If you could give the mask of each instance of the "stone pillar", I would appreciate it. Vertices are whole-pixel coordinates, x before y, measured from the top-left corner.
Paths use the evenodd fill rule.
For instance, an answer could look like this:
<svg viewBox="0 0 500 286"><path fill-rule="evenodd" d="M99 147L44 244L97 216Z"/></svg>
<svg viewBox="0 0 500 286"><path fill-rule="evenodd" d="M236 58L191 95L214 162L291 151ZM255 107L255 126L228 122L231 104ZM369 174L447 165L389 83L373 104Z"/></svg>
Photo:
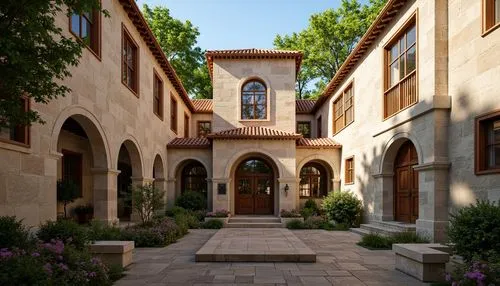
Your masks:
<svg viewBox="0 0 500 286"><path fill-rule="evenodd" d="M213 205L213 186L212 179L207 178L206 180L207 182L207 211L212 211L214 210Z"/></svg>
<svg viewBox="0 0 500 286"><path fill-rule="evenodd" d="M373 175L374 180L376 188L374 190L375 194L374 203L374 214L370 218L370 220L381 221L394 221L394 173L390 172L391 173L382 173Z"/></svg>
<svg viewBox="0 0 500 286"><path fill-rule="evenodd" d="M329 191L340 191L341 186L341 182L340 178L333 178L332 180L331 178L332 185L332 189ZM299 180L300 182L300 179Z"/></svg>
<svg viewBox="0 0 500 286"><path fill-rule="evenodd" d="M166 197L167 209L174 207L176 196L176 179L174 178L170 178L166 180L167 189L166 187Z"/></svg>
<svg viewBox="0 0 500 286"><path fill-rule="evenodd" d="M234 192L233 188L231 184L231 178L211 178L212 185L212 209L214 210L221 209L225 209L230 211L233 216L235 214L234 201ZM218 189L218 184L226 184L226 194L219 194Z"/></svg>
<svg viewBox="0 0 500 286"><path fill-rule="evenodd" d="M120 172L119 170L109 169L101 169L95 168L91 170L93 177L93 188L94 210L94 218L97 220L109 223L118 223L117 212L117 177Z"/></svg>
<svg viewBox="0 0 500 286"><path fill-rule="evenodd" d="M154 179L152 178L136 177L131 177L132 182L131 187L132 185L132 193L134 190L134 188L141 186L146 186L144 185L152 184L154 181ZM138 222L141 220L139 215L135 209L134 206L134 202L132 199L132 211L131 218L130 218L132 222Z"/></svg>
<svg viewBox="0 0 500 286"><path fill-rule="evenodd" d="M448 171L450 164L447 162L432 162L418 165L414 167L414 171L418 171L419 181L419 217L416 222L416 227L417 233L426 236L435 242L441 242L446 239L445 230L448 224L448 196L449 192Z"/></svg>
<svg viewBox="0 0 500 286"><path fill-rule="evenodd" d="M283 209L287 210L298 209L299 201L297 197L298 193L297 182L297 178L293 177L289 177L287 178L278 178L278 193L277 191L278 196L275 196L275 200L278 199L278 205L277 212L274 213L277 215L279 215L280 210ZM288 191L285 191L285 189L288 185Z"/></svg>
<svg viewBox="0 0 500 286"><path fill-rule="evenodd" d="M167 199L166 184L166 180L163 178L155 178L153 182L154 187L159 190L164 192L163 200L164 206L164 207L156 213L160 214L164 214L167 204Z"/></svg>

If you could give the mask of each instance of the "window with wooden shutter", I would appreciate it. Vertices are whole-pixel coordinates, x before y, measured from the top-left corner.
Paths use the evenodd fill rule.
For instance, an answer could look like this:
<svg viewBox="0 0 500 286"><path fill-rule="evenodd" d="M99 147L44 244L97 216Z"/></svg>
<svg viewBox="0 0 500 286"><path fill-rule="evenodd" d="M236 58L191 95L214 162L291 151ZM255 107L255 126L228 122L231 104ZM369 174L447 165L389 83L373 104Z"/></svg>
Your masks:
<svg viewBox="0 0 500 286"><path fill-rule="evenodd" d="M499 27L500 27L500 0L483 0L483 9L482 13L483 23L483 36L489 33Z"/></svg>
<svg viewBox="0 0 500 286"><path fill-rule="evenodd" d="M500 173L500 110L483 115L476 118L475 139L475 170L477 175L496 173Z"/></svg>
<svg viewBox="0 0 500 286"><path fill-rule="evenodd" d="M173 95L171 95L170 114L170 122L171 130L176 133L177 133L177 124L178 126L177 119L177 102Z"/></svg>
<svg viewBox="0 0 500 286"><path fill-rule="evenodd" d="M161 119L163 119L163 83L161 79L155 70L153 73L153 112Z"/></svg>
<svg viewBox="0 0 500 286"><path fill-rule="evenodd" d="M345 184L353 184L354 182L354 175L355 177L354 170L354 157L350 157L345 160Z"/></svg>

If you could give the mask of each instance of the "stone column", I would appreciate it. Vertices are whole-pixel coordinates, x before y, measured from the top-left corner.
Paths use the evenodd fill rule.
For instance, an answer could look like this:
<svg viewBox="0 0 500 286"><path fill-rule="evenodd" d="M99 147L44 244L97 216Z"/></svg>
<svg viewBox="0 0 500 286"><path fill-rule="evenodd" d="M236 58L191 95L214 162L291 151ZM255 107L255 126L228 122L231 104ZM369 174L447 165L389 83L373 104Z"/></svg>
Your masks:
<svg viewBox="0 0 500 286"><path fill-rule="evenodd" d="M212 185L212 209L214 210L221 209L225 209L230 211L233 216L235 214L234 203L234 191L232 187L230 178L211 178ZM226 184L226 194L219 194L218 189L218 184Z"/></svg>
<svg viewBox="0 0 500 286"><path fill-rule="evenodd" d="M373 216L369 218L370 220L381 221L394 221L394 173L390 172L391 173L382 173L373 175L374 180L376 188L373 190L375 194L374 201L374 212Z"/></svg>
<svg viewBox="0 0 500 286"><path fill-rule="evenodd" d="M332 189L328 191L340 191L341 185L341 180L338 178L333 178L332 180L331 178L332 185Z"/></svg>
<svg viewBox="0 0 500 286"><path fill-rule="evenodd" d="M153 182L154 187L159 190L164 192L163 200L164 206L164 207L156 213L160 214L164 214L167 204L167 199L166 184L166 180L163 178L155 178Z"/></svg>
<svg viewBox="0 0 500 286"><path fill-rule="evenodd" d="M120 172L119 170L111 169L101 169L95 168L91 170L93 177L93 188L94 210L94 218L97 220L109 223L118 223L117 212L117 177Z"/></svg>
<svg viewBox="0 0 500 286"><path fill-rule="evenodd" d="M287 210L298 209L299 200L297 198L298 193L297 182L297 178L293 177L287 177L283 178L278 178L278 196L274 198L278 200L278 207L276 215L279 215L280 210L283 209ZM285 189L288 185L288 191L285 191Z"/></svg>
<svg viewBox="0 0 500 286"><path fill-rule="evenodd" d="M131 187L132 185L132 193L134 190L134 188L141 186L146 186L144 185L152 184L154 181L154 179L152 178L136 177L131 177L132 182ZM134 202L132 199L132 208L131 221L134 222L138 222L141 220L139 215L135 209L134 206Z"/></svg>
<svg viewBox="0 0 500 286"><path fill-rule="evenodd" d="M212 179L207 178L206 180L207 182L207 211L212 211L214 210L213 205L213 186Z"/></svg>
<svg viewBox="0 0 500 286"><path fill-rule="evenodd" d="M419 216L416 222L416 227L417 233L426 236L435 242L441 242L446 239L445 230L448 223L448 198L449 192L448 171L450 164L447 162L432 162L418 165L414 167L414 171L418 171L419 181Z"/></svg>
<svg viewBox="0 0 500 286"><path fill-rule="evenodd" d="M167 189L166 187L166 195L167 209L174 207L176 196L176 179L174 178L170 178L166 180Z"/></svg>

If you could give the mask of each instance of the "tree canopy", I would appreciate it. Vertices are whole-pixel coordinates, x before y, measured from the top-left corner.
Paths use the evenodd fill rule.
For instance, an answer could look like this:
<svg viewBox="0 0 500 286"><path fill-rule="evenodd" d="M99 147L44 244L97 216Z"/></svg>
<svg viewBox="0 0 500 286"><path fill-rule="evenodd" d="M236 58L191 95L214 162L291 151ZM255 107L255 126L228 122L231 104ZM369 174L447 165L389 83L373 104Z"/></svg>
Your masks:
<svg viewBox="0 0 500 286"><path fill-rule="evenodd" d="M341 5L335 9L329 9L321 13L315 14L310 17L308 27L300 32L289 35L276 35L274 42L274 46L279 49L292 50L300 50L304 53L301 70L298 76L296 88L297 98L314 98L320 95L321 91L335 74L350 53L378 14L380 10L385 4L387 0L370 0L368 4L364 5L360 4L357 0L342 0ZM314 85L313 89L310 85Z"/></svg>
<svg viewBox="0 0 500 286"><path fill-rule="evenodd" d="M10 0L2 0L0 6L0 127L11 128L20 125L27 125L33 123L44 123L38 111L31 110L25 113L22 97L30 98L39 103L46 103L60 96L64 96L70 92L70 88L64 85L62 80L70 76L69 67L77 65L85 43L72 37L65 37L62 33L62 29L56 26L55 17L57 13L65 13L69 15L74 12L79 14L97 9L107 15L107 11L100 10L100 0L59 0L55 1L39 0L24 1Z"/></svg>
<svg viewBox="0 0 500 286"><path fill-rule="evenodd" d="M198 28L194 26L190 21L183 22L172 17L168 8L159 6L152 8L145 4L142 11L146 20L151 28L160 45L182 82L186 90L192 97L199 98L212 98L212 88L204 53L200 47L196 45L199 34Z"/></svg>

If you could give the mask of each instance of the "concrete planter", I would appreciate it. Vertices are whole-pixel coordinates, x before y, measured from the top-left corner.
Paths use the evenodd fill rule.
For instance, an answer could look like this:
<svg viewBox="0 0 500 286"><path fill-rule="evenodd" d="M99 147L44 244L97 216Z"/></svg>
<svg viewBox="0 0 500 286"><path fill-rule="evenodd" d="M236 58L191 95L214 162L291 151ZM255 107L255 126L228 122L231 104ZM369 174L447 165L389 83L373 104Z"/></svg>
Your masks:
<svg viewBox="0 0 500 286"><path fill-rule="evenodd" d="M134 241L95 241L94 243L89 245L89 249L92 254L101 258L105 263L119 265L122 267L126 267L130 265L133 261L133 250L135 245Z"/></svg>
<svg viewBox="0 0 500 286"><path fill-rule="evenodd" d="M206 222L213 220L219 220L223 222L225 226L226 225L227 225L229 218L230 217L205 217L204 220Z"/></svg>
<svg viewBox="0 0 500 286"><path fill-rule="evenodd" d="M282 225L282 226L286 228L287 223L293 220L298 220L302 222L304 222L304 218L302 217L280 217Z"/></svg>

